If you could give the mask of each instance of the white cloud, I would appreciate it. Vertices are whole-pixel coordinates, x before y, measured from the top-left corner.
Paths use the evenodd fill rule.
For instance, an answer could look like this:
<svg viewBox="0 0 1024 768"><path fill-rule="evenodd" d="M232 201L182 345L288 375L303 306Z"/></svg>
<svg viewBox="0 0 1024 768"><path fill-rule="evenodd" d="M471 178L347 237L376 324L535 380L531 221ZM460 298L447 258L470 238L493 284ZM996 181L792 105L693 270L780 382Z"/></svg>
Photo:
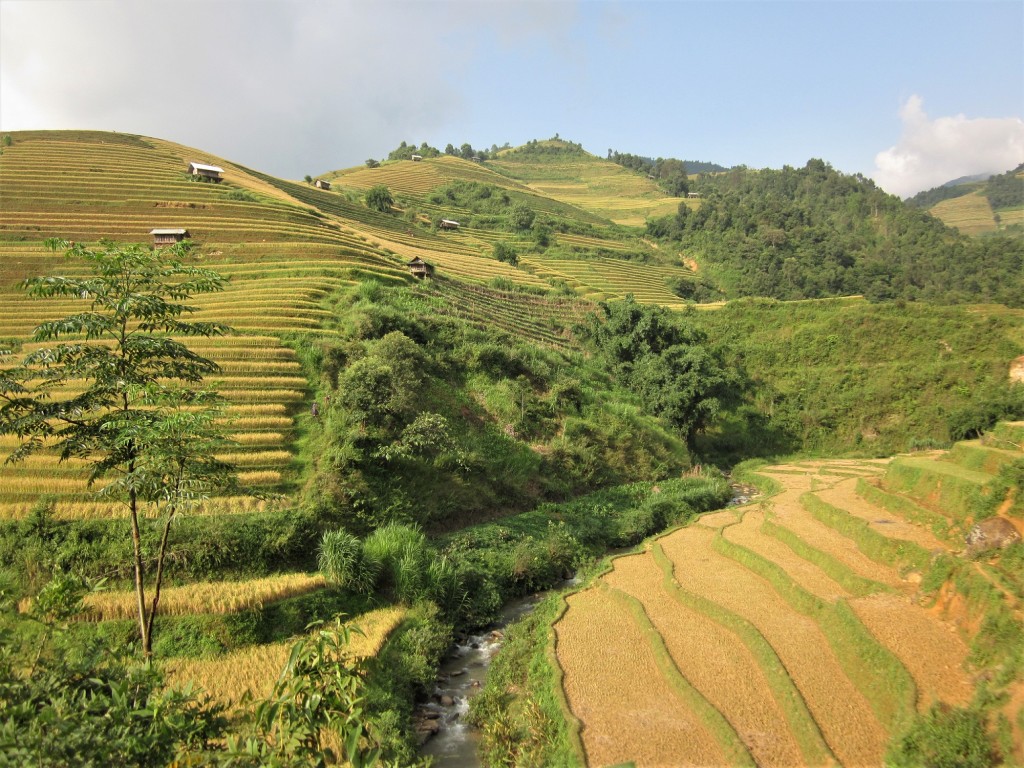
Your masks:
<svg viewBox="0 0 1024 768"><path fill-rule="evenodd" d="M95 129L137 133L178 141L275 174L294 177L359 163L405 140L421 141L457 123L470 108L458 85L470 67L479 67L486 54L472 30L486 27L501 32L500 46L533 40L549 46L575 21L573 4L559 5L537 25L534 3L501 3L339 0L220 0L213 2L98 0L0 0L0 129Z"/></svg>
<svg viewBox="0 0 1024 768"><path fill-rule="evenodd" d="M1024 161L1024 122L1019 118L968 118L962 114L930 119L923 109L923 98L913 94L899 110L904 129L898 144L876 154L873 178L880 187L895 195L906 197L963 176L1004 172Z"/></svg>

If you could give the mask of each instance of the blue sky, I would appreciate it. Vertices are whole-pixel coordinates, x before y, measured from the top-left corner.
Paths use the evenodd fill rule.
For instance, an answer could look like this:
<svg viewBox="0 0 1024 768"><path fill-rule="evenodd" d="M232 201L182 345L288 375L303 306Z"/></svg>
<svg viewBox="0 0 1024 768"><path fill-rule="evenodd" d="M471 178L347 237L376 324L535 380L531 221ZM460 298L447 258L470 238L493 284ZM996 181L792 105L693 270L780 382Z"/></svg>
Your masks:
<svg viewBox="0 0 1024 768"><path fill-rule="evenodd" d="M560 133L602 157L607 150L762 167L800 164L819 156L845 172L868 174L890 191L904 196L962 175L1006 170L1024 159L1024 3L1013 1L778 2L774 0L705 2L488 0L455 2L367 0L0 0L0 131L30 128L96 128L138 133L179 141L291 179L382 157L402 140L432 143L515 144Z"/></svg>

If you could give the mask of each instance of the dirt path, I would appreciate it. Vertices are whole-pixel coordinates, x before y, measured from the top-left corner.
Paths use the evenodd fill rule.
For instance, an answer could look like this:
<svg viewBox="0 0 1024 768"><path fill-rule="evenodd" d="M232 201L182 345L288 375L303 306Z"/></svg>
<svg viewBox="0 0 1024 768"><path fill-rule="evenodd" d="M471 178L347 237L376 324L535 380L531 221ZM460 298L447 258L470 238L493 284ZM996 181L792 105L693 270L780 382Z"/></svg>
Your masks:
<svg viewBox="0 0 1024 768"><path fill-rule="evenodd" d="M648 554L616 558L613 571L602 578L611 586L627 593L640 600L652 622L662 637L680 673L719 710L736 730L759 766L792 766L801 763L801 754L790 732L789 727L761 669L744 644L733 634L704 615L685 606L663 589L664 573Z"/></svg>
<svg viewBox="0 0 1024 768"><path fill-rule="evenodd" d="M581 735L589 766L603 766L635 760L637 766L702 766L725 765L727 761L715 741L691 710L683 705L661 675L647 639L626 611L603 590L591 589L568 597L569 609L556 625L557 657L564 674L563 686L572 712L583 724Z"/></svg>

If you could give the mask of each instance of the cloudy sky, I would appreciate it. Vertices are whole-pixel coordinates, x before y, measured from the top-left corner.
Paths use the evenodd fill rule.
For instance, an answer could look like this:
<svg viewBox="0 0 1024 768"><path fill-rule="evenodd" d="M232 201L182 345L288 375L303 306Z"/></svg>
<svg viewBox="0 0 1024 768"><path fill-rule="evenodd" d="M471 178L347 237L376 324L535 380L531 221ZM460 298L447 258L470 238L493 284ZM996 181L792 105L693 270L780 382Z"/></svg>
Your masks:
<svg viewBox="0 0 1024 768"><path fill-rule="evenodd" d="M800 165L820 156L842 171L863 173L902 197L960 176L1006 170L1024 160L1024 4L1016 0L778 1L526 0L0 0L0 131L39 128L91 128L136 133L174 140L277 175L296 178L381 158L402 141L487 147L561 135L602 156L609 150L758 167Z"/></svg>

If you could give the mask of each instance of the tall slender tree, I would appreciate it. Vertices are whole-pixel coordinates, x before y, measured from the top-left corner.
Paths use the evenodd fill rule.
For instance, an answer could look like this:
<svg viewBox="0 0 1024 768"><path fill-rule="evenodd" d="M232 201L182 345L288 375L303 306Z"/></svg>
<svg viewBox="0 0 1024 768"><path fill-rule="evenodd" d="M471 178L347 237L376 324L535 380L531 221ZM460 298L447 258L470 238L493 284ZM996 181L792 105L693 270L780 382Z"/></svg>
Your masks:
<svg viewBox="0 0 1024 768"><path fill-rule="evenodd" d="M32 297L80 302L81 310L60 319L42 323L34 330L33 341L44 344L25 355L20 365L0 375L0 434L15 434L23 440L6 460L14 463L48 446L57 451L60 460L85 459L90 465L89 485L104 481L99 492L122 500L127 507L133 545L133 564L142 652L151 656L153 619L157 609L170 525L175 515L233 478L230 467L212 457L219 440L210 410L211 394L198 388L204 377L219 370L216 363L193 352L178 338L219 336L231 331L224 324L183 320L197 308L184 303L193 295L222 290L226 281L215 272L183 263L191 250L188 242L160 250L105 241L94 249L60 240L49 240L47 246L88 264L88 276L55 276L31 278L23 284ZM146 569L139 518L146 505L165 516L162 540L156 557L153 601L146 601ZM68 393L68 382L85 382Z"/></svg>

